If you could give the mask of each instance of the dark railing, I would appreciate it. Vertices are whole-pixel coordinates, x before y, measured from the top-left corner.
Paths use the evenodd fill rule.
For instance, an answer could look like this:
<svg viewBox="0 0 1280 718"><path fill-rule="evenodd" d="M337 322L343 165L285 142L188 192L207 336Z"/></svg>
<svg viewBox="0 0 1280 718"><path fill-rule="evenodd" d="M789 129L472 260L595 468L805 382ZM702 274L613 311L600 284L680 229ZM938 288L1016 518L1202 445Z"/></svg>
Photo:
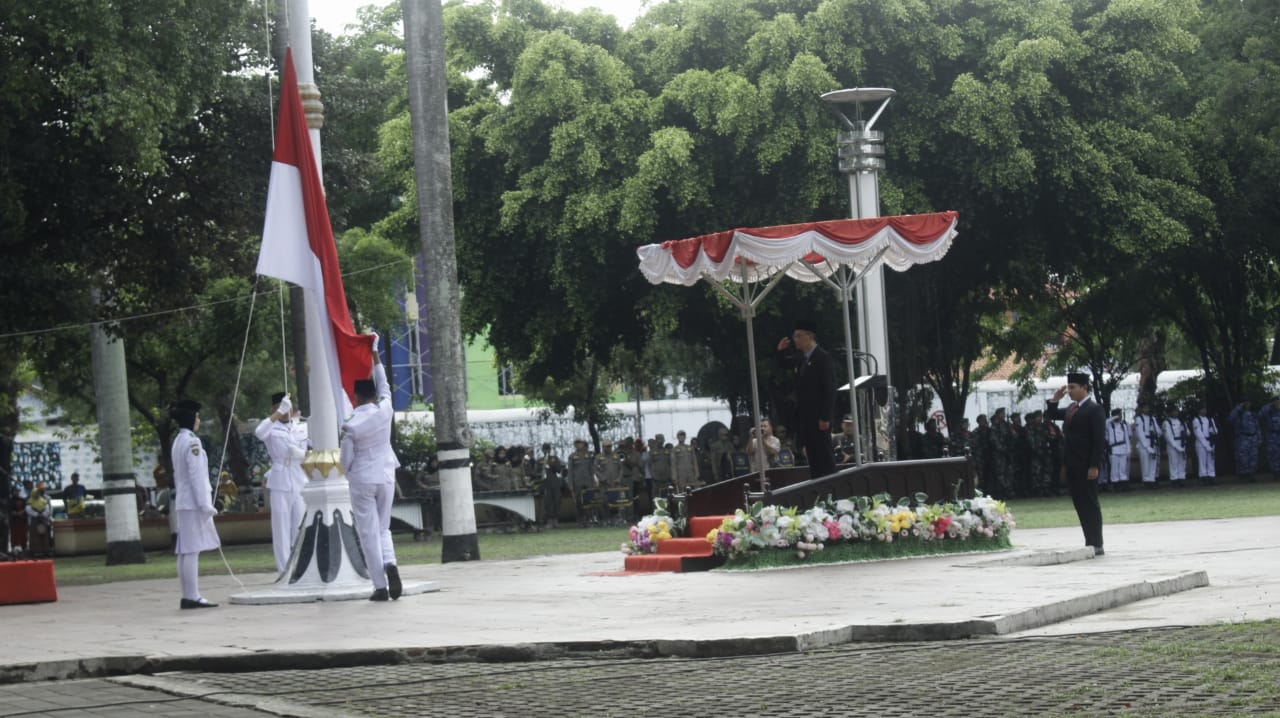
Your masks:
<svg viewBox="0 0 1280 718"><path fill-rule="evenodd" d="M894 500L924 492L932 502L972 497L974 493L973 473L966 457L870 463L855 467L846 467L834 474L810 480L807 467L769 469L766 473L767 490L760 495L758 474L749 474L691 490L682 502L687 516L731 514L750 500L761 500L768 504L797 507L803 510L810 508L819 500L829 498L839 499L888 493Z"/></svg>

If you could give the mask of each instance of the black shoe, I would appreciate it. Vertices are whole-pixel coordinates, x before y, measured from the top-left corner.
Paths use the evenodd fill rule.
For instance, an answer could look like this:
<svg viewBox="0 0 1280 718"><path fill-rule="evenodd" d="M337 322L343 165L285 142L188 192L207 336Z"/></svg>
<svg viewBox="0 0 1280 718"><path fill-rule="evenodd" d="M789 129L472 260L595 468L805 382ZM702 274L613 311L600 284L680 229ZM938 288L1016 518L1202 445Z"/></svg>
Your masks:
<svg viewBox="0 0 1280 718"><path fill-rule="evenodd" d="M396 600L402 595L403 589L402 582L396 564L386 564L384 568L388 582L388 590L389 596L392 600Z"/></svg>
<svg viewBox="0 0 1280 718"><path fill-rule="evenodd" d="M386 588L376 588L369 598L370 601L381 602L385 602L389 600L388 592Z"/></svg>
<svg viewBox="0 0 1280 718"><path fill-rule="evenodd" d="M1106 554L1102 546L1094 546L1095 553L1095 557L1102 556Z"/></svg>
<svg viewBox="0 0 1280 718"><path fill-rule="evenodd" d="M197 600L193 600L184 598L180 602L180 609L193 609L214 608L219 605L216 603L209 602L203 598Z"/></svg>

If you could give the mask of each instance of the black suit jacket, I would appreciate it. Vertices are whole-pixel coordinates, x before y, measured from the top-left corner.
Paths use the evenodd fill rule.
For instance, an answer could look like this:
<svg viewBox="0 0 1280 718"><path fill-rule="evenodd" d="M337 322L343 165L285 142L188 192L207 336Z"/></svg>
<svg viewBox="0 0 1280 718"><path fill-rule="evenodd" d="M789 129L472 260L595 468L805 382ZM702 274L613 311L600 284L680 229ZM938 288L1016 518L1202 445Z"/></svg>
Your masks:
<svg viewBox="0 0 1280 718"><path fill-rule="evenodd" d="M834 365L830 355L820 346L815 346L807 361L802 353L796 352L796 364L794 368L796 379L796 412L798 421L803 427L816 428L819 421L834 423L835 401L835 382Z"/></svg>
<svg viewBox="0 0 1280 718"><path fill-rule="evenodd" d="M1070 421L1066 421L1066 411L1051 402L1046 403L1045 416L1046 420L1063 420L1064 460L1068 481L1087 481L1087 473L1090 468L1100 469L1105 460L1107 446L1104 436L1104 410L1090 395L1079 406Z"/></svg>

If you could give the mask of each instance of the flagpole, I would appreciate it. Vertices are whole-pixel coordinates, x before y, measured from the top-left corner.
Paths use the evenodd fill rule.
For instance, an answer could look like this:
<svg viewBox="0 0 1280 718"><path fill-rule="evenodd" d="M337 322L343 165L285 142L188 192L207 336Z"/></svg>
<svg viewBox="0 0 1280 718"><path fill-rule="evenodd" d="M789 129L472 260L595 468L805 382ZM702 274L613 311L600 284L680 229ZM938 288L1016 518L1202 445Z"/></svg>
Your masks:
<svg viewBox="0 0 1280 718"><path fill-rule="evenodd" d="M309 480L301 492L305 506L302 524L294 541L287 566L272 586L231 595L232 604L274 604L366 598L373 587L356 535L349 485L340 463L338 428L343 417L339 417L333 376L341 369L331 363L337 331L328 299L331 280L338 282L337 296L341 295L341 281L320 182L319 129L323 123L319 92L313 84L309 15L306 0L292 0L288 12L291 48L286 54L286 66L291 54L294 62L282 72L281 128L294 127L288 138L277 137L277 157L281 157L279 143L309 137L313 163L302 162L295 150L292 178L300 184L302 206L289 224L295 232L300 226L307 238L298 243L317 242L327 250L328 261L311 254L297 265L320 261L314 280L303 288L308 362L306 373L311 412L307 426L311 447L301 465ZM268 232L280 231L272 215L272 193L269 189L263 255L267 254ZM404 581L404 595L438 590L432 582ZM304 136L297 110L300 99L307 130ZM312 207L307 207L308 182L311 188ZM343 318L344 331L351 332L350 321ZM335 299L344 318L347 307ZM331 264L332 276L326 274L325 263ZM273 186L278 162L273 160ZM297 95L288 85L296 82ZM265 271L260 255L259 272ZM306 251L315 252L313 243Z"/></svg>

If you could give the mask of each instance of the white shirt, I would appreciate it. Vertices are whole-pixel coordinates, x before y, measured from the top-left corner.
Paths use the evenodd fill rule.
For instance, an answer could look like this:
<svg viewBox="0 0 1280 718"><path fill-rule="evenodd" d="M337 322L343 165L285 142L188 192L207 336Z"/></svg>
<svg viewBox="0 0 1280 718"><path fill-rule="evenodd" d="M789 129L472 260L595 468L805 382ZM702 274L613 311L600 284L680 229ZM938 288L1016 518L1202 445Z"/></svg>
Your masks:
<svg viewBox="0 0 1280 718"><path fill-rule="evenodd" d="M211 515L215 512L209 475L208 458L199 439L190 429L182 428L174 440L171 450L171 456L174 468L173 510L202 510Z"/></svg>
<svg viewBox="0 0 1280 718"><path fill-rule="evenodd" d="M306 483L306 477L300 463L306 456L306 435L291 423L277 421L269 416L261 421L255 429L255 436L265 444L273 465L267 472L266 487L273 491L300 491Z"/></svg>
<svg viewBox="0 0 1280 718"><path fill-rule="evenodd" d="M351 417L342 424L340 436L340 462L349 482L355 484L365 484L394 483L394 470L399 465L391 446L391 429L394 410L391 403L391 395L384 368L380 362L375 361L374 377L378 398L376 402L358 406Z"/></svg>

